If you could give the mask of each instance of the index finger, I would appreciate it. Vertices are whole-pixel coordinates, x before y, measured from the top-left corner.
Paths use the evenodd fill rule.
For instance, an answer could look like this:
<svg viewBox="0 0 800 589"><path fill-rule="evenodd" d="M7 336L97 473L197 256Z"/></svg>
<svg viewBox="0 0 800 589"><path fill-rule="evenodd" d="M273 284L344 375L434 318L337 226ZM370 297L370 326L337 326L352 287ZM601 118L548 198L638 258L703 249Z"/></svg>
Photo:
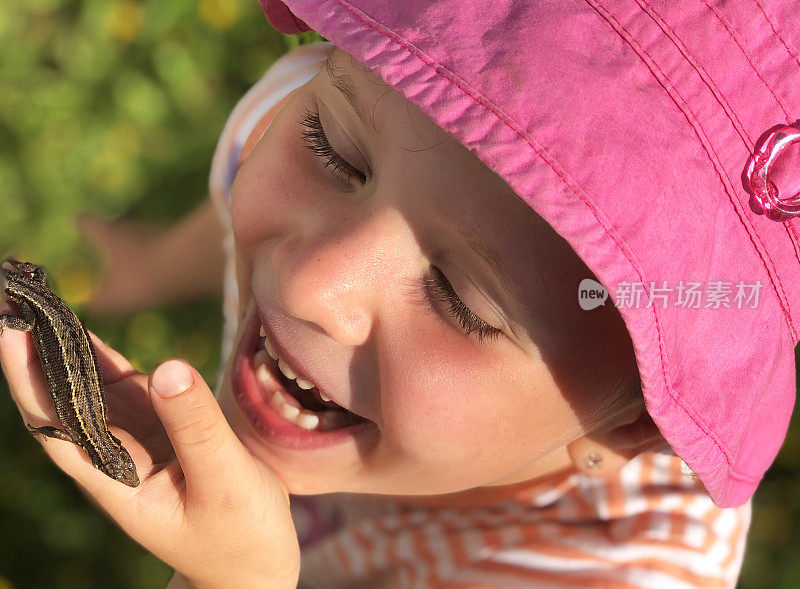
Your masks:
<svg viewBox="0 0 800 589"><path fill-rule="evenodd" d="M95 334L87 329L87 332L97 353L97 359L104 384L113 384L131 375L140 373L123 355L104 342Z"/></svg>

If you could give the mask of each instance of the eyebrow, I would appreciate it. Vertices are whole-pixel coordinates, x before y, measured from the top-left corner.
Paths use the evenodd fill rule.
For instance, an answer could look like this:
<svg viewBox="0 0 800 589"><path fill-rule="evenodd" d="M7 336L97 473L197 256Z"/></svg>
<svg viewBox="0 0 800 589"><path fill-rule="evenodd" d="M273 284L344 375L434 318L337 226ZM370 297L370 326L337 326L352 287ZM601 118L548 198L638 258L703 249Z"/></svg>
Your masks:
<svg viewBox="0 0 800 589"><path fill-rule="evenodd" d="M528 309L514 283L506 271L497 261L495 257L484 244L479 236L463 229L456 224L456 229L468 247L488 265L500 282L506 293L519 310L527 314ZM369 127L364 111L355 91L355 86L350 79L344 72L338 73L332 59L334 54L332 52L324 62L324 69L333 87L339 91L354 111L365 127Z"/></svg>
<svg viewBox="0 0 800 589"><path fill-rule="evenodd" d="M332 52L324 62L324 69L333 87L339 91L354 111L365 127L370 127L364 110L356 95L353 84L348 76L344 73L338 73L332 60L333 54Z"/></svg>

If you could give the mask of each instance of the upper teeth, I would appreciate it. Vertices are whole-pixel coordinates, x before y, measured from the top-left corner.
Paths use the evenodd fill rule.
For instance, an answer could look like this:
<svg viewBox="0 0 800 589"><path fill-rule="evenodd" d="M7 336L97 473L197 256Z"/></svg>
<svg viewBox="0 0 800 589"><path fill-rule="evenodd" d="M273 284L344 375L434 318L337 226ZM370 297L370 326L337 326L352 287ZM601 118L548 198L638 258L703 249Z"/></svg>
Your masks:
<svg viewBox="0 0 800 589"><path fill-rule="evenodd" d="M260 336L264 338L264 347L268 355L274 360L278 360L278 368L287 378L295 380L300 388L306 390L313 388L315 385L308 381L298 377L296 374L286 362L278 357L266 334L263 325L260 330ZM332 400L320 392L320 397L327 402Z"/></svg>

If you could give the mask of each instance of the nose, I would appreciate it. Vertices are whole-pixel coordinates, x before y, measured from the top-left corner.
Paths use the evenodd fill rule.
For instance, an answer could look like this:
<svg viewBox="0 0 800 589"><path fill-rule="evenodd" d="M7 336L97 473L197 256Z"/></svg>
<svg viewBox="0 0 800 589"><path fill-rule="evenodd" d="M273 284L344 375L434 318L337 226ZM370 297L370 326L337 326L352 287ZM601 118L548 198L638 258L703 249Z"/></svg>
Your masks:
<svg viewBox="0 0 800 589"><path fill-rule="evenodd" d="M401 303L403 289L396 288L413 270L418 250L408 225L397 209L385 207L366 216L344 221L330 221L316 233L283 240L274 247L271 254L274 278L280 304L295 317L315 324L342 345L356 346L367 341L378 317L390 317Z"/></svg>

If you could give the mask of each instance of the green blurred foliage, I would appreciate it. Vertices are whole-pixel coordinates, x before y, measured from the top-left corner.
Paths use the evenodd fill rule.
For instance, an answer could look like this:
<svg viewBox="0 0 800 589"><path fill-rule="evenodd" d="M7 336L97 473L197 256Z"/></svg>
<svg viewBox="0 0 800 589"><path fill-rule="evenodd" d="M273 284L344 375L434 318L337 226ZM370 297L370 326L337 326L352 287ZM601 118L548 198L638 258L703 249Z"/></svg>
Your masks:
<svg viewBox="0 0 800 589"><path fill-rule="evenodd" d="M79 234L73 219L83 211L111 218L127 216L158 225L171 224L206 198L209 166L218 135L234 105L277 57L294 46L321 39L315 32L289 36L278 33L267 23L256 0L5 0L0 6L0 251L45 265L54 285L90 329L146 372L168 357L186 357L212 385L216 380L222 317L218 301L201 301L110 320L97 320L80 314L81 304L99 279L100 260ZM0 588L159 588L165 586L172 571L123 534L50 461L35 440L28 434L2 380L0 384L0 559ZM779 456L757 492L740 589L797 587L800 565L800 429L795 418Z"/></svg>
<svg viewBox="0 0 800 589"><path fill-rule="evenodd" d="M797 556L800 552L800 418L795 410L783 445L775 461L765 476L754 497L752 521L739 585L740 589L759 589L790 588L800 586L800 560ZM795 351L795 363L797 367L800 353L800 345Z"/></svg>
<svg viewBox="0 0 800 589"><path fill-rule="evenodd" d="M220 300L198 301L111 319L94 319L81 311L82 305L102 275L101 259L76 228L75 217L84 211L110 219L126 216L159 226L168 226L206 199L210 163L218 136L237 101L278 57L294 46L322 39L314 33L285 36L271 28L256 0L3 0L0 4L0 256L16 255L45 266L52 287L71 305L88 328L128 358L138 369L148 372L165 359L182 356L197 368L211 386L216 383L222 321ZM8 392L5 379L0 379L0 588L162 588L168 583L172 570L136 544L84 496L65 474L56 468L26 429Z"/></svg>

